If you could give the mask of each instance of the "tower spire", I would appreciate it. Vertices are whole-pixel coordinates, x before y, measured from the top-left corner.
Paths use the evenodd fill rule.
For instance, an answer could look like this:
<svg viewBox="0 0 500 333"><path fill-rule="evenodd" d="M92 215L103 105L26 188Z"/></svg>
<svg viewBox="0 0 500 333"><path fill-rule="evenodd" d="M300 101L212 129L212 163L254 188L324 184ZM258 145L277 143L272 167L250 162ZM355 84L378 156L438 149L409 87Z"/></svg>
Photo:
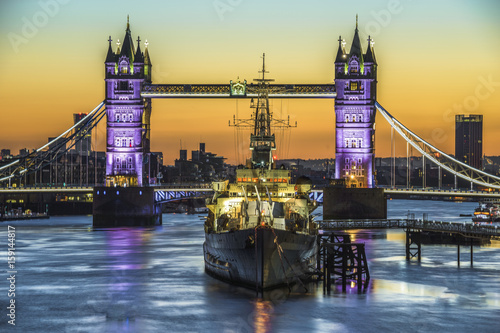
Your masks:
<svg viewBox="0 0 500 333"><path fill-rule="evenodd" d="M125 30L130 31L129 16L128 14L127 17L127 29Z"/></svg>
<svg viewBox="0 0 500 333"><path fill-rule="evenodd" d="M346 61L345 56L345 51L344 49L343 40L341 36L339 36L338 43L339 41L339 45L337 54L335 62L337 63L340 62L344 62Z"/></svg>
<svg viewBox="0 0 500 333"><path fill-rule="evenodd" d="M134 58L134 62L137 63L143 63L144 61L144 57L140 47L140 41L141 43L140 36L138 36L137 43L138 43L137 46L136 53Z"/></svg>
<svg viewBox="0 0 500 333"><path fill-rule="evenodd" d="M372 63L376 64L376 60L374 50L373 48L374 42L370 35L368 38L368 42L367 51L364 57L364 61L368 63Z"/></svg>
<svg viewBox="0 0 500 333"><path fill-rule="evenodd" d="M116 62L115 61L115 54L113 52L111 43L112 41L111 36L109 36L108 43L109 41L109 45L107 54L105 62L108 63Z"/></svg>
<svg viewBox="0 0 500 333"><path fill-rule="evenodd" d="M356 13L356 25L355 32L349 55L350 56L356 55L358 57L358 61L363 62L363 54L361 45L359 37L358 24L358 16Z"/></svg>

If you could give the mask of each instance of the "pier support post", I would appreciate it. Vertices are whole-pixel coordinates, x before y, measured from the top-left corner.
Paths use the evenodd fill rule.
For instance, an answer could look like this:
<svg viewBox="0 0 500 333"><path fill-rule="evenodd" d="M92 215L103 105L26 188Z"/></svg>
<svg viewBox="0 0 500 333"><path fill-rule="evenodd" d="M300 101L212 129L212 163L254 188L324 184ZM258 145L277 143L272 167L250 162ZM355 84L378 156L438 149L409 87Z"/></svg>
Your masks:
<svg viewBox="0 0 500 333"><path fill-rule="evenodd" d="M460 245L458 242L457 247L457 264L459 268L460 266Z"/></svg>
<svg viewBox="0 0 500 333"><path fill-rule="evenodd" d="M473 238L470 238L470 266L473 267Z"/></svg>
<svg viewBox="0 0 500 333"><path fill-rule="evenodd" d="M353 281L357 283L359 292L363 291L363 287L368 288L370 277L368 265L365 251L365 247L363 243L350 243L350 235L338 235L330 234L327 241L321 241L322 252L323 256L321 260L323 264L322 270L323 282L323 292L330 294L332 282L337 281L342 282L342 291L346 293L348 281Z"/></svg>
<svg viewBox="0 0 500 333"><path fill-rule="evenodd" d="M406 231L406 260L409 261L414 258L417 257L419 262L421 261L421 231L413 229L407 228Z"/></svg>
<svg viewBox="0 0 500 333"><path fill-rule="evenodd" d="M346 292L347 274L347 247L345 246L341 246L342 250L342 291L345 292Z"/></svg>

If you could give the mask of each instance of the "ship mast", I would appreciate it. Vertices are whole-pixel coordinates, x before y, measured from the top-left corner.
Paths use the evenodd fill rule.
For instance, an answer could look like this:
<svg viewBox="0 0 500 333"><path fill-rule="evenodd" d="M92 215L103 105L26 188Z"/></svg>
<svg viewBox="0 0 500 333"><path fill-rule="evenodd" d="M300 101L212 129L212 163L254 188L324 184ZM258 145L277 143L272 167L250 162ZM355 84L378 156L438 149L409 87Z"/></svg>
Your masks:
<svg viewBox="0 0 500 333"><path fill-rule="evenodd" d="M266 79L265 76L266 72L265 67L265 52L263 58L262 70L258 73L262 73L262 78L253 80L258 83L257 92L257 103L252 103L250 107L255 109L254 116L254 129L250 139L250 148L252 151L252 168L260 168L271 169L273 161L272 151L276 149L275 137L273 133L271 133L271 126L272 116L269 105L269 82L275 81L272 79Z"/></svg>
<svg viewBox="0 0 500 333"><path fill-rule="evenodd" d="M233 124L229 126L242 127L251 127L252 131L250 139L250 150L252 151L251 164L251 168L256 169L272 169L274 160L272 151L276 150L276 142L274 133L272 133L271 128L288 128L298 126L290 126L289 116L287 120L274 119L269 104L269 94L280 92L282 88L273 88L268 84L275 79L268 79L264 76L267 72L265 66L265 52L263 57L262 70L258 72L262 73L262 78L252 80L257 83L248 88L248 91L257 95L257 102L252 98L250 107L255 110L252 115L252 119L239 119L233 118Z"/></svg>

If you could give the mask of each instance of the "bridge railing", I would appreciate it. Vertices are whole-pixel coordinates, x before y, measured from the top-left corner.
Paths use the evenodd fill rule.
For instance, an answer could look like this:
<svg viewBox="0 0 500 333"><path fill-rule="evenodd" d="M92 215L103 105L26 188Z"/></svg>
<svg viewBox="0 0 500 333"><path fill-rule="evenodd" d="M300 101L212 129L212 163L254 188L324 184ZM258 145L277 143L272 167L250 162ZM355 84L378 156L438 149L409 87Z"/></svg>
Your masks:
<svg viewBox="0 0 500 333"><path fill-rule="evenodd" d="M500 237L500 229L498 226L490 225L478 224L471 222L451 222L433 221L411 220L407 220L407 228L420 229L424 231L430 231L447 232L458 233L466 235L489 236Z"/></svg>
<svg viewBox="0 0 500 333"><path fill-rule="evenodd" d="M397 228L405 228L407 220L395 219L391 220L325 220L317 221L321 230L331 230L354 229L374 229Z"/></svg>
<svg viewBox="0 0 500 333"><path fill-rule="evenodd" d="M432 221L428 221L412 219L390 219L386 220L323 220L317 221L320 230L324 231L333 230L373 229L384 229L397 228L404 229L408 228L413 229L417 229L425 231L456 233L469 236L486 237L491 237L500 238L500 229L498 226L490 225L478 224L471 222L454 222Z"/></svg>

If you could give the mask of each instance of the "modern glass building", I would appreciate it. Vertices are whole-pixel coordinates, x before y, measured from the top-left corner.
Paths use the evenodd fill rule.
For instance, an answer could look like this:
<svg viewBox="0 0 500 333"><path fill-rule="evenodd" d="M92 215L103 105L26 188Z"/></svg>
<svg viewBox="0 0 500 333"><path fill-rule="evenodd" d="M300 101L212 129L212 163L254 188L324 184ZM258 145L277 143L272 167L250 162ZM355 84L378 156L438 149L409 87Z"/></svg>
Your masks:
<svg viewBox="0 0 500 333"><path fill-rule="evenodd" d="M483 115L456 115L455 120L455 157L459 160L473 167L482 170L482 157L483 153L482 149L483 137Z"/></svg>

